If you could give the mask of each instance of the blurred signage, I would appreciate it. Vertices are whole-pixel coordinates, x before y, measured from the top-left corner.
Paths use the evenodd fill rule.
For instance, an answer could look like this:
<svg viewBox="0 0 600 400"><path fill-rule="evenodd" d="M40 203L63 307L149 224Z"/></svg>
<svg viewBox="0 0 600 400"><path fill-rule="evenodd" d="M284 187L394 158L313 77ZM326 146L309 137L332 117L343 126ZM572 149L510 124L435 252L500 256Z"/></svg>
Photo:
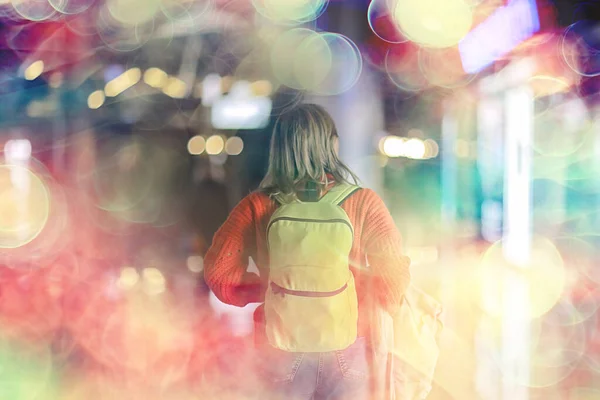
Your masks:
<svg viewBox="0 0 600 400"><path fill-rule="evenodd" d="M459 42L459 51L464 71L468 73L477 73L507 54L523 41L529 38L540 29L540 23L536 0L512 0L506 6L498 8L492 15L476 27Z"/></svg>
<svg viewBox="0 0 600 400"><path fill-rule="evenodd" d="M256 96L251 93L249 83L244 81L238 81L233 86L228 96L222 97L218 99L213 103L211 113L211 121L214 128L219 129L259 129L268 125L272 108L272 100L268 97Z"/></svg>
<svg viewBox="0 0 600 400"><path fill-rule="evenodd" d="M217 129L257 129L265 127L269 121L272 105L271 99L264 97L259 97L247 99L229 99L225 97L214 104L212 108L211 119L213 127Z"/></svg>

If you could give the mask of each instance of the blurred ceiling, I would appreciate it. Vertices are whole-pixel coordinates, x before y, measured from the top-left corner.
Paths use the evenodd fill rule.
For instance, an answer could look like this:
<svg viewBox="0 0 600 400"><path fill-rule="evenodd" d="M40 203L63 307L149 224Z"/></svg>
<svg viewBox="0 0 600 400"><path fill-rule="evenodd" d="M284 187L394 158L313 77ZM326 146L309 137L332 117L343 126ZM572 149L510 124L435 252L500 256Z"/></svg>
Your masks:
<svg viewBox="0 0 600 400"><path fill-rule="evenodd" d="M72 16L55 18L42 22L27 21L17 15L11 4L0 4L0 96L13 105L4 107L3 117L13 119L28 101L46 96L53 72L68 75L74 83L74 88L85 88L87 94L103 85L107 69L112 65L120 65L126 68L137 67L143 69L158 67L168 74L191 77L189 84L194 85L208 74L214 72L224 76L234 74L241 60L253 50L258 33L255 27L256 14L251 0L214 0L211 7L199 10L188 18L173 17L162 13L151 24L135 25L129 32L121 33L107 25L97 28L98 0L85 12ZM318 29L345 34L362 49L376 49L380 43L371 30L366 17L369 0L341 1L331 0L323 14L309 24ZM600 3L580 0L553 0L559 27L564 28L576 23L583 27L580 33L592 46L600 43ZM176 102L161 98L157 102L162 109L177 112L193 112L199 103L197 99L186 99ZM42 58L45 63L44 79L31 82L21 79L23 66ZM386 83L384 93L390 97L394 109L399 88L386 80L381 80ZM85 103L85 97L80 98L75 94L69 94L70 104ZM587 91L594 92L597 79L586 78ZM248 74L260 78L262 65L258 64ZM497 3L492 0L477 3Z"/></svg>

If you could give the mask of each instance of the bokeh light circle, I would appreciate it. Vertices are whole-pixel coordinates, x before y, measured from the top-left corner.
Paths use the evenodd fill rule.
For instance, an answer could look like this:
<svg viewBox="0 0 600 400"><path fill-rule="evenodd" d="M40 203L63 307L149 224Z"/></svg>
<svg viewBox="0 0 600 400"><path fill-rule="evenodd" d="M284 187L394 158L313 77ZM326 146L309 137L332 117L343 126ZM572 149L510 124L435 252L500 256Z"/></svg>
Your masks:
<svg viewBox="0 0 600 400"><path fill-rule="evenodd" d="M127 52L135 50L141 47L151 39L154 33L155 27L154 18L147 23L141 23L133 25L125 25L114 19L106 7L101 8L96 21L97 31L100 38L106 46L116 51Z"/></svg>
<svg viewBox="0 0 600 400"><path fill-rule="evenodd" d="M368 8L367 15L369 25L374 34L385 42L392 43L402 43L407 41L408 39L403 36L396 23L392 12L395 7L395 2L388 0L371 0Z"/></svg>
<svg viewBox="0 0 600 400"><path fill-rule="evenodd" d="M325 96L336 95L349 90L358 80L362 71L362 57L355 43L346 37L335 33L323 33L319 34L309 29L298 28L288 30L282 34L274 41L271 51L271 66L275 76L280 83L293 89L309 91L316 94Z"/></svg>
<svg viewBox="0 0 600 400"><path fill-rule="evenodd" d="M0 249L0 264L12 269L19 270L44 269L50 264L54 265L56 258L69 244L72 238L72 222L70 209L72 205L67 201L70 197L65 191L64 187L55 181L42 163L32 158L27 168L35 174L44 184L50 200L50 207L47 220L44 227L38 236L30 242L17 248Z"/></svg>
<svg viewBox="0 0 600 400"><path fill-rule="evenodd" d="M147 374L167 367L171 372L176 374L168 379L178 380L183 377L184 369L191 356L192 347L191 326L190 322L184 318L178 310L173 310L172 306L164 302L152 302L153 306L150 310L147 306L148 295L134 291L126 298L122 309L109 315L102 327L102 331L97 333L98 344L101 350L98 355L101 360L108 365L113 365L130 373L136 373ZM162 365L160 364L172 357L172 361Z"/></svg>
<svg viewBox="0 0 600 400"><path fill-rule="evenodd" d="M50 4L47 0L11 0L11 3L15 11L22 17L29 20L34 21L42 21L48 19L54 15L56 11Z"/></svg>
<svg viewBox="0 0 600 400"><path fill-rule="evenodd" d="M538 334L531 342L532 348L537 356L532 357L532 364L544 367L563 367L579 361L582 357L587 346L586 331L585 323L574 323L570 316L566 318L564 314L554 313L551 311L542 317L533 321L533 325L537 325Z"/></svg>
<svg viewBox="0 0 600 400"><path fill-rule="evenodd" d="M385 59L385 69L391 81L400 89L407 92L419 92L429 87L429 83L420 70L418 54L416 51L395 51L391 48L387 53Z"/></svg>
<svg viewBox="0 0 600 400"><path fill-rule="evenodd" d="M321 36L325 41L328 44L332 62L329 72L320 85L312 90L315 93L321 95L335 95L340 94L352 88L359 79L362 72L363 64L361 53L356 44L346 37L340 34L332 33L322 33Z"/></svg>
<svg viewBox="0 0 600 400"><path fill-rule="evenodd" d="M555 306L561 298L566 282L566 274L563 259L557 248L550 240L537 236L533 236L531 245L529 262L521 266L514 266L505 259L503 241L498 241L487 249L476 273L480 282L477 286L481 291L481 305L484 310L491 315L500 316L506 316L510 311L504 308L504 299L511 290L510 286L515 279L508 279L513 276L521 283L527 286L528 302L522 306L528 308L528 315L532 318L536 318L545 314Z"/></svg>
<svg viewBox="0 0 600 400"><path fill-rule="evenodd" d="M412 41L421 45L428 47L444 48L456 45L470 30L473 18L471 7L462 0L398 0L393 15L403 34Z"/></svg>
<svg viewBox="0 0 600 400"><path fill-rule="evenodd" d="M424 144L426 148L426 152L425 157L428 158L436 158L439 154L439 146L435 140L429 139L424 140Z"/></svg>
<svg viewBox="0 0 600 400"><path fill-rule="evenodd" d="M94 35L98 33L97 22L98 16L98 12L96 8L90 8L85 11L74 15L71 15L67 18L65 18L65 22L69 28L71 30L79 35L83 36L87 36Z"/></svg>
<svg viewBox="0 0 600 400"><path fill-rule="evenodd" d="M228 138L225 144L225 150L228 155L238 155L242 153L244 147L244 143L242 139L239 137L236 136Z"/></svg>
<svg viewBox="0 0 600 400"><path fill-rule="evenodd" d="M426 147L423 141L419 139L413 138L404 143L404 153L408 158L417 159L423 159L426 154Z"/></svg>
<svg viewBox="0 0 600 400"><path fill-rule="evenodd" d="M113 139L99 146L97 167L94 171L94 185L98 199L98 206L107 211L120 212L132 209L138 204L149 194L153 179L154 170L145 158L148 149L146 143L137 138L131 140L121 140Z"/></svg>
<svg viewBox="0 0 600 400"><path fill-rule="evenodd" d="M94 180L98 199L98 206L121 220L131 223L145 223L163 227L173 225L181 216L178 200L186 184L185 173L189 159L183 156L185 145L172 138L147 133L137 134L127 140L117 140L102 147L102 168L97 169ZM111 178L111 173L120 175Z"/></svg>
<svg viewBox="0 0 600 400"><path fill-rule="evenodd" d="M597 313L600 303L598 300L598 291L583 288L575 291L578 292L576 301L566 296L560 299L556 306L551 309L547 315L553 324L560 326L566 326L590 323L594 326L597 321Z"/></svg>
<svg viewBox="0 0 600 400"><path fill-rule="evenodd" d="M50 208L50 198L48 189L43 181L28 168L16 165L0 165L0 248L16 248L24 245L35 239L43 230L48 220Z"/></svg>
<svg viewBox="0 0 600 400"><path fill-rule="evenodd" d="M573 268L578 274L591 282L596 286L600 286L600 271L597 267L597 261L599 254L598 247L594 245L592 241L582 237L567 236L557 238L556 243L561 252L565 255L566 263L569 267Z"/></svg>
<svg viewBox="0 0 600 400"><path fill-rule="evenodd" d="M95 0L47 0L54 9L59 12L65 14L77 14L82 12L86 10L93 4Z"/></svg>
<svg viewBox="0 0 600 400"><path fill-rule="evenodd" d="M596 388L584 387L576 387L569 390L568 399L571 400L595 400L600 399L600 389Z"/></svg>
<svg viewBox="0 0 600 400"><path fill-rule="evenodd" d="M590 30L589 21L580 21L571 25L566 29L561 38L560 47L561 54L568 67L578 74L585 77L594 77L600 75L600 63L598 60L598 55L600 52L600 41L596 38L595 46L590 45L577 31L585 32ZM593 36L589 34L585 38L590 38Z"/></svg>
<svg viewBox="0 0 600 400"><path fill-rule="evenodd" d="M210 155L218 155L224 150L225 142L222 136L218 135L214 135L209 137L206 141L206 153Z"/></svg>
<svg viewBox="0 0 600 400"><path fill-rule="evenodd" d="M271 66L275 76L281 84L293 89L304 90L303 86L297 79L295 75L296 70L301 67L294 65L298 62L297 55L297 50L304 41L319 35L310 29L300 28L294 28L286 31L275 40L271 49ZM307 59L302 61L309 62Z"/></svg>
<svg viewBox="0 0 600 400"><path fill-rule="evenodd" d="M380 149L383 154L389 157L393 157L394 158L402 156L404 153L404 148L406 140L403 138L392 135L384 137L380 144Z"/></svg>
<svg viewBox="0 0 600 400"><path fill-rule="evenodd" d="M586 349L587 344L585 328L583 324L579 324L563 326L551 322L553 315L546 315L542 319L532 321L533 326L540 325L534 329L539 333L533 337L530 346L530 357L531 372L525 381L522 377L510 376L511 380L523 385L536 388L544 388L551 387L563 381L576 367L580 362Z"/></svg>
<svg viewBox="0 0 600 400"><path fill-rule="evenodd" d="M203 153L205 151L206 147L206 141L204 137L199 135L196 135L189 139L187 146L188 152L192 155L199 155Z"/></svg>
<svg viewBox="0 0 600 400"><path fill-rule="evenodd" d="M304 100L304 94L302 91L294 90L284 87L280 86L274 97L274 101L272 111L271 113L273 117L279 116L296 107Z"/></svg>
<svg viewBox="0 0 600 400"><path fill-rule="evenodd" d="M164 15L172 21L177 22L192 22L213 8L213 0L161 0L160 7Z"/></svg>
<svg viewBox="0 0 600 400"><path fill-rule="evenodd" d="M161 0L107 0L106 5L108 10L115 20L127 25L135 25L147 23L152 20L160 8L161 4Z"/></svg>
<svg viewBox="0 0 600 400"><path fill-rule="evenodd" d="M456 47L442 49L430 48L420 48L418 54L418 61L420 70L423 75L431 85L444 88L453 89L466 86L476 78L477 74L466 74L463 69L459 53Z"/></svg>
<svg viewBox="0 0 600 400"><path fill-rule="evenodd" d="M252 82L251 87L255 95L267 97L279 88L281 83L275 75L271 66L270 53L270 44L260 44L243 57L236 68L234 76L236 81L245 81ZM262 86L266 90L262 93L258 93L254 90L259 88L260 82L266 83L269 87Z"/></svg>
<svg viewBox="0 0 600 400"><path fill-rule="evenodd" d="M293 64L295 80L298 84L298 89L311 90L317 90L331 72L333 61L333 55L330 47L328 43L322 35L311 35L302 41L299 46L295 49L295 59Z"/></svg>
<svg viewBox="0 0 600 400"><path fill-rule="evenodd" d="M545 156L558 157L562 157L573 155L585 145L593 137L595 130L589 110L583 99L576 97L560 104L550 107L543 113L535 115L535 130L540 133L534 136L532 146L535 151ZM561 160L557 160L552 163L559 163ZM548 169L552 169L552 165L548 165ZM564 160L567 162L572 163L572 160Z"/></svg>
<svg viewBox="0 0 600 400"><path fill-rule="evenodd" d="M518 323L511 319L511 315L507 314L502 318L487 318L482 321L487 321L487 329L481 332L481 338L487 342L483 344L491 350L490 354L504 381L533 389L553 388L568 377L582 361L586 347L586 336L582 325L577 325L561 327L548 322L546 317L534 319L530 322L518 322L519 326L514 325ZM523 374L510 363L506 364L506 332L512 328L518 329L520 333L514 332L514 340L526 340L525 354L518 353L528 360L528 373Z"/></svg>
<svg viewBox="0 0 600 400"><path fill-rule="evenodd" d="M320 16L325 10L329 0L252 0L252 3L258 13L276 23L290 25L296 25L306 23L314 20Z"/></svg>

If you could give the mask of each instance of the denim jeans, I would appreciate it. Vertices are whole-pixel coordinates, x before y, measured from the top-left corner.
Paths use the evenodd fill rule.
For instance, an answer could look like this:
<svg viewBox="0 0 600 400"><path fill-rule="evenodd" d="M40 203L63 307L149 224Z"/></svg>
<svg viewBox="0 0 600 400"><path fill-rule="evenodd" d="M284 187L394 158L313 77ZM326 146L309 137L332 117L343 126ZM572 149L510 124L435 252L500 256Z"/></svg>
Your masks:
<svg viewBox="0 0 600 400"><path fill-rule="evenodd" d="M358 338L356 342L344 350L321 353L291 353L272 348L261 350L258 361L258 371L265 385L265 398L271 400L351 400L365 400L369 398L369 369L367 353L368 347L365 338Z"/></svg>

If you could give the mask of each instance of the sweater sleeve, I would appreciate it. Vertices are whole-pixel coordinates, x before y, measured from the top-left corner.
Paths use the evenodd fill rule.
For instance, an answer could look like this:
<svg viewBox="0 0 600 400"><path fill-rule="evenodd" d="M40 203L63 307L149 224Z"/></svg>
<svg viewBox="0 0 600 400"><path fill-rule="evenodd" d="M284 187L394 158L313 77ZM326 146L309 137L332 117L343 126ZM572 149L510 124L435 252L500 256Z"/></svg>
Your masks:
<svg viewBox="0 0 600 400"><path fill-rule="evenodd" d="M204 277L208 286L214 293L218 299L225 303L241 307L254 302L261 302L263 297L261 281L258 274L247 272L249 254L254 253L253 248L257 244L254 235L255 221L250 194L245 198L232 210L227 219L214 236L212 244L205 257L204 264Z"/></svg>
<svg viewBox="0 0 600 400"><path fill-rule="evenodd" d="M383 201L375 192L369 189L363 189L367 191L364 206L367 210L363 227L364 247L368 262L374 276L381 287L380 297L388 307L397 308L402 302L403 296L410 282L410 259L402 253L400 233L395 225L394 221Z"/></svg>

